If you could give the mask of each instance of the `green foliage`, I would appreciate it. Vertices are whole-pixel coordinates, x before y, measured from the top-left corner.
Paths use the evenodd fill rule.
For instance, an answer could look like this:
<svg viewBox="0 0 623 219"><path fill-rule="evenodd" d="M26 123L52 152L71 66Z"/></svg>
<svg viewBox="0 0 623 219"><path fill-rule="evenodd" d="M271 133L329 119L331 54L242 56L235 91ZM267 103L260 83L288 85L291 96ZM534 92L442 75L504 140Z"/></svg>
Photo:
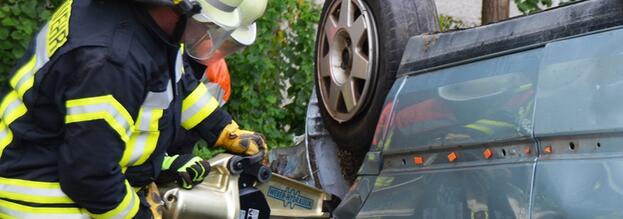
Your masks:
<svg viewBox="0 0 623 219"><path fill-rule="evenodd" d="M265 16L258 21L258 38L256 43L241 53L234 55L227 59L232 76L232 95L226 108L243 128L258 131L265 135L271 147L289 145L294 134L303 134L306 105L313 87L313 56L316 26L320 16L320 8L310 0L290 0L286 1L270 1ZM0 0L0 50L0 83L4 83L9 72L21 56L36 32L51 15L55 7L61 4L64 0ZM212 153L199 149L197 153Z"/></svg>
<svg viewBox="0 0 623 219"><path fill-rule="evenodd" d="M552 0L515 0L515 2L518 8L522 13L527 14L535 13L543 10L547 8L552 7L553 4ZM575 1L577 0L563 0L558 4L562 5L570 3Z"/></svg>
<svg viewBox="0 0 623 219"><path fill-rule="evenodd" d="M439 21L440 29L442 32L459 29L466 28L470 27L462 21L454 18L454 17L448 15L444 15L442 14L440 15L439 16Z"/></svg>
<svg viewBox="0 0 623 219"><path fill-rule="evenodd" d="M304 130L306 108L313 85L313 78L314 62L313 57L316 27L320 14L319 7L309 0L270 1L265 14L258 22L258 38L256 43L242 52L232 56L227 59L231 74L232 82L232 95L229 102L226 106L227 110L242 127L263 133L266 137L270 147L278 147L289 146L295 134L302 134Z"/></svg>
<svg viewBox="0 0 623 219"><path fill-rule="evenodd" d="M55 7L61 4L63 0L50 0L46 1L36 0L5 0L0 2L0 83L4 83L10 70L24 53L25 49L42 24L49 19Z"/></svg>
<svg viewBox="0 0 623 219"><path fill-rule="evenodd" d="M198 142L193 149L193 154L202 158L207 159L214 157L215 155L219 153L224 152L224 149L219 148L217 149L210 148L208 147L206 142L202 140Z"/></svg>

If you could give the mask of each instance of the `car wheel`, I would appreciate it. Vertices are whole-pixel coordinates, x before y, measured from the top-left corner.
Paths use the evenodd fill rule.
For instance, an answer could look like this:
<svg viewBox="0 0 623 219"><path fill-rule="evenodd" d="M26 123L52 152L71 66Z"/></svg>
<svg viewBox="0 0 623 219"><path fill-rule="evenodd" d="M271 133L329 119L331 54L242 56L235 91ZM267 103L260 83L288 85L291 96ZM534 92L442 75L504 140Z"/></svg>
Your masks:
<svg viewBox="0 0 623 219"><path fill-rule="evenodd" d="M439 31L435 3L431 0L327 0L324 4L317 36L315 58L315 70L316 90L322 116L326 127L335 142L342 148L360 154L368 150L382 105L388 92L392 85L408 38L421 33Z"/></svg>

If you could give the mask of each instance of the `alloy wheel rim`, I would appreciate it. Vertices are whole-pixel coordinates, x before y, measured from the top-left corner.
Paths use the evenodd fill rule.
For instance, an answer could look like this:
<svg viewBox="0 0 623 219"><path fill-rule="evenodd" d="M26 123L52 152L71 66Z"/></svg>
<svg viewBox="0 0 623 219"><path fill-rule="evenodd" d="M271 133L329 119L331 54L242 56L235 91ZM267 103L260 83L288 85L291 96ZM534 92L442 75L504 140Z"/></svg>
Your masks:
<svg viewBox="0 0 623 219"><path fill-rule="evenodd" d="M321 26L317 56L318 67L316 72L318 79L320 94L325 108L332 118L339 122L345 122L357 115L368 102L376 77L378 42L378 36L372 14L366 4L359 0L338 0L331 3Z"/></svg>

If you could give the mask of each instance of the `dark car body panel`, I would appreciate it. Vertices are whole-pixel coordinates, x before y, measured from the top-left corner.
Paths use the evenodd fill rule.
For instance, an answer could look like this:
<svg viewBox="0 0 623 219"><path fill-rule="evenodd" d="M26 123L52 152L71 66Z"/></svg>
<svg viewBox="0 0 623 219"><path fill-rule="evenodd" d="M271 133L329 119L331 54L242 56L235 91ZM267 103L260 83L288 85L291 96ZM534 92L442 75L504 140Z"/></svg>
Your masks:
<svg viewBox="0 0 623 219"><path fill-rule="evenodd" d="M583 2L491 25L460 31L413 37L408 44L398 78L387 99L370 152L353 187L334 214L340 218L623 218L623 92L623 1L597 0Z"/></svg>

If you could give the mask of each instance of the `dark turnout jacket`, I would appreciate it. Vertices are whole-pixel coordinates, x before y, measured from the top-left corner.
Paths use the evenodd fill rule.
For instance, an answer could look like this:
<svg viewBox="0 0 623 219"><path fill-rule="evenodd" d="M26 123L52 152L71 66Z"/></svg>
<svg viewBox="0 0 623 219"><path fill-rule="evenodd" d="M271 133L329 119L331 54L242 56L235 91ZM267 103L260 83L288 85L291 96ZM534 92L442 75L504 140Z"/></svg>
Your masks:
<svg viewBox="0 0 623 219"><path fill-rule="evenodd" d="M4 87L0 107L0 218L123 218L142 217L145 203L136 191L158 175L161 161L179 128L195 133L213 143L223 127L231 121L231 117L219 108L216 99L211 96L204 85L198 82L191 73L185 72L182 60L183 49L157 26L142 5L128 1L69 0L60 7L50 20L35 36L28 50L8 78L8 84ZM127 171L137 169L149 177L136 180Z"/></svg>

